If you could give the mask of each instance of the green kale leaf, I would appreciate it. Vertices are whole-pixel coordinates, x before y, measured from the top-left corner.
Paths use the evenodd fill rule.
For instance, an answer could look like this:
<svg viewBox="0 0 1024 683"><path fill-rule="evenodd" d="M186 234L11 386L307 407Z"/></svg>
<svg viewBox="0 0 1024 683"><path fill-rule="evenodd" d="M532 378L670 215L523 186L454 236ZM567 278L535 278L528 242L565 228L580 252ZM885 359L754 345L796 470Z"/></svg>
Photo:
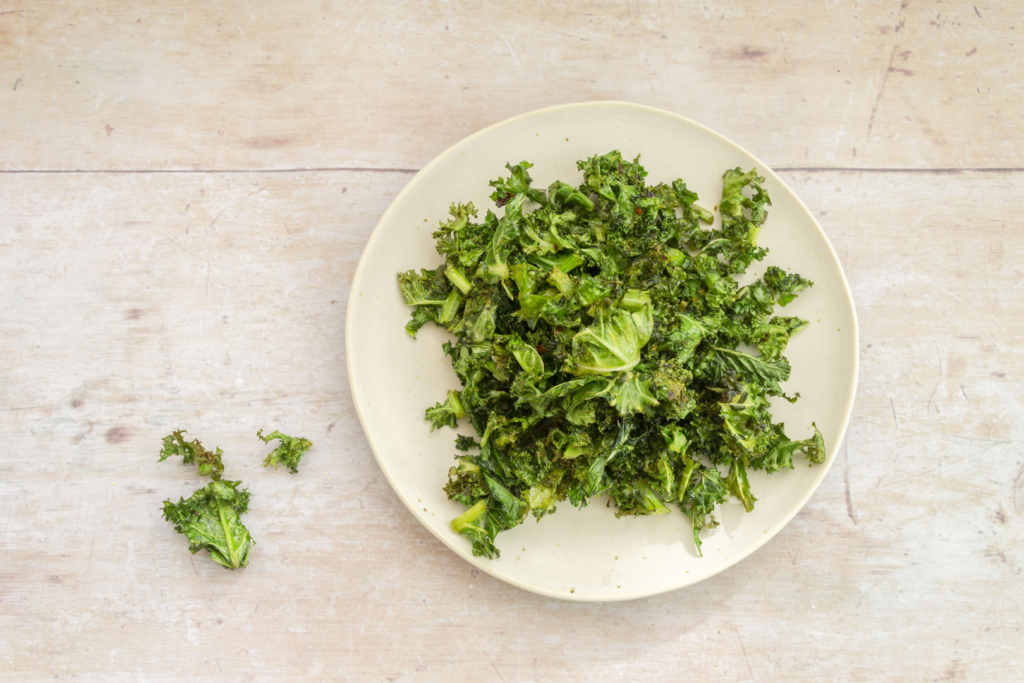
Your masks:
<svg viewBox="0 0 1024 683"><path fill-rule="evenodd" d="M186 442L182 435L188 432L184 430L177 430L163 439L163 446L160 452L159 463L173 456L182 456L184 464L198 464L198 475L209 476L214 480L219 480L223 474L224 468L222 457L223 453L219 447L212 451L206 450L198 440Z"/></svg>
<svg viewBox="0 0 1024 683"><path fill-rule="evenodd" d="M268 454L265 459L263 465L265 467L273 466L275 471L281 463L289 469L292 474L297 474L299 463L303 456L313 445L312 441L304 438L292 437L275 431L264 437L260 429L256 435L265 443L269 443L272 439L280 440L280 445Z"/></svg>
<svg viewBox="0 0 1024 683"><path fill-rule="evenodd" d="M653 324L653 313L649 302L635 311L619 308L609 310L598 308L591 324L576 334L572 339L573 357L577 374L622 372L631 369L639 363L642 349L651 336Z"/></svg>
<svg viewBox="0 0 1024 683"><path fill-rule="evenodd" d="M181 498L176 505L169 500L164 502L163 517L176 526L175 530L188 538L190 551L194 554L201 549L207 549L214 560L229 569L236 569L247 565L251 547L255 544L239 517L247 511L250 494L246 489L237 489L241 482L237 481L215 480L195 492L188 500Z"/></svg>

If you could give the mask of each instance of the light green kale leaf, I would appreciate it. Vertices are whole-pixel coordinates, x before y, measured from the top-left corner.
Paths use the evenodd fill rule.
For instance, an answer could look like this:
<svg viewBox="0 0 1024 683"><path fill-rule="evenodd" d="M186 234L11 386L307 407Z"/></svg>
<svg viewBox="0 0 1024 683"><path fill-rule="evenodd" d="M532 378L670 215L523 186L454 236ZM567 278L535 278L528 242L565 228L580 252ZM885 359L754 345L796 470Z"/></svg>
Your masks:
<svg viewBox="0 0 1024 683"><path fill-rule="evenodd" d="M576 374L607 373L630 370L639 363L642 349L649 340L653 329L653 312L649 298L638 305L636 310L597 308L593 323L576 334L571 341Z"/></svg>
<svg viewBox="0 0 1024 683"><path fill-rule="evenodd" d="M286 466L293 474L297 473L300 460L313 444L310 440L298 437L292 437L275 431L266 436L262 436L262 430L258 430L257 437L266 443L277 438L282 444L266 456L264 467L274 466L275 471L280 463Z"/></svg>

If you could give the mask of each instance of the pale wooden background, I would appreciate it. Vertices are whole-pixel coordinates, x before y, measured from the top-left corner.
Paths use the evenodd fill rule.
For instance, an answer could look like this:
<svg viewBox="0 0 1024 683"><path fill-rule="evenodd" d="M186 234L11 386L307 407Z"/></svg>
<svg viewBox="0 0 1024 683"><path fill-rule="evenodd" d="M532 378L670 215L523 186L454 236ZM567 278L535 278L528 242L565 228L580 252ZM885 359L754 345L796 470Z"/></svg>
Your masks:
<svg viewBox="0 0 1024 683"><path fill-rule="evenodd" d="M494 3L188 2L0 2L0 672L0 680L431 681L1018 681L1024 678L1024 455L1022 225L1024 186L1024 6L1017 2L879 1ZM473 130L541 106L591 99L623 99L669 109L717 129L773 165L818 216L844 264L859 309L862 371L852 424L835 466L808 506L768 545L735 567L695 587L632 603L583 605L541 598L478 574L421 528L389 489L368 448L350 402L343 353L345 303L358 256L378 218L415 170ZM160 438L177 425L226 450L229 476L247 481L257 509L245 520L258 542L248 569L233 573L189 552L160 515L161 500L189 493L201 483L182 466L155 463ZM262 471L254 431L274 426L317 442L298 475Z"/></svg>

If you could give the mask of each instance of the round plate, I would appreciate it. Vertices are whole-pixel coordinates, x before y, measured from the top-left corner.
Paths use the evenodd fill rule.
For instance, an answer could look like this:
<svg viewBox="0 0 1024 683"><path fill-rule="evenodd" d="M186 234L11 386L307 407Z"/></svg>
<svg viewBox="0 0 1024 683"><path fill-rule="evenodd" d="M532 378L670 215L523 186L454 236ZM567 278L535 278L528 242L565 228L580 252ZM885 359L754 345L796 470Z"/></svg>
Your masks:
<svg viewBox="0 0 1024 683"><path fill-rule="evenodd" d="M347 364L353 401L370 445L391 486L416 518L442 542L477 568L509 583L543 595L573 600L608 601L634 599L676 589L706 579L748 556L778 532L805 504L829 470L847 425L854 398L858 360L857 324L851 293L833 248L811 213L778 176L747 151L713 131L680 116L644 106L618 102L592 102L548 108L513 118L473 134L442 153L414 176L384 214L370 238L356 270L348 304L346 327ZM455 434L474 434L464 419L458 431L445 428L431 433L423 411L461 385L440 348L448 333L429 324L412 340L403 329L413 310L402 302L396 272L442 264L431 235L453 202L472 202L483 212L493 208L488 181L506 173L505 164L530 160L534 187L544 188L557 179L576 185L581 177L575 161L617 149L628 159L640 155L650 184L683 178L705 208L717 208L725 169L757 167L773 202L758 242L770 249L769 257L749 270L748 281L772 264L800 273L816 284L784 310L812 323L792 339L786 354L793 368L784 390L802 395L795 405L773 400L773 413L794 440L809 437L813 420L823 434L829 455L824 465L809 467L799 455L796 469L771 475L750 471L750 489L758 499L754 512L746 514L738 501L728 501L715 512L721 526L703 533L703 557L696 556L689 518L672 505L673 515L617 519L602 497L580 511L565 502L538 523L531 518L496 538L501 557L495 561L472 557L470 542L452 531L448 522L465 509L447 498L442 488L453 460Z"/></svg>

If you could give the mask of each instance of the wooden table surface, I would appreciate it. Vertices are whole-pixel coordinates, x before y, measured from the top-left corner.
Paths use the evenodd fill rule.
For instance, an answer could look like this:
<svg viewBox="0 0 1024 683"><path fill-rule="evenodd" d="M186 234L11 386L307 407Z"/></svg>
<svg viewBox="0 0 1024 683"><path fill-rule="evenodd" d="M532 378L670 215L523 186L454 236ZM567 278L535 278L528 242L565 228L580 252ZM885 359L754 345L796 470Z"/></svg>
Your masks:
<svg viewBox="0 0 1024 683"><path fill-rule="evenodd" d="M6 681L306 681L1020 681L1024 676L1024 349L1024 243L1021 204L1024 188L1024 10L1020 3L894 0L511 3L188 2L5 0L0 7L0 679ZM378 218L416 170L451 144L482 127L544 105L616 98L661 107L706 124L748 148L779 172L821 221L847 272L860 317L861 376L851 425L830 474L805 509L770 543L740 564L696 586L632 603L578 604L545 599L482 575L440 544L406 512L378 469L354 413L344 366L344 315L354 267ZM162 500L188 494L202 483L182 465L156 464L160 438L178 426L225 451L229 475L248 483L255 508L244 520L258 542L248 569L231 573L198 554L160 516ZM299 475L263 470L255 430L275 427L315 440Z"/></svg>

